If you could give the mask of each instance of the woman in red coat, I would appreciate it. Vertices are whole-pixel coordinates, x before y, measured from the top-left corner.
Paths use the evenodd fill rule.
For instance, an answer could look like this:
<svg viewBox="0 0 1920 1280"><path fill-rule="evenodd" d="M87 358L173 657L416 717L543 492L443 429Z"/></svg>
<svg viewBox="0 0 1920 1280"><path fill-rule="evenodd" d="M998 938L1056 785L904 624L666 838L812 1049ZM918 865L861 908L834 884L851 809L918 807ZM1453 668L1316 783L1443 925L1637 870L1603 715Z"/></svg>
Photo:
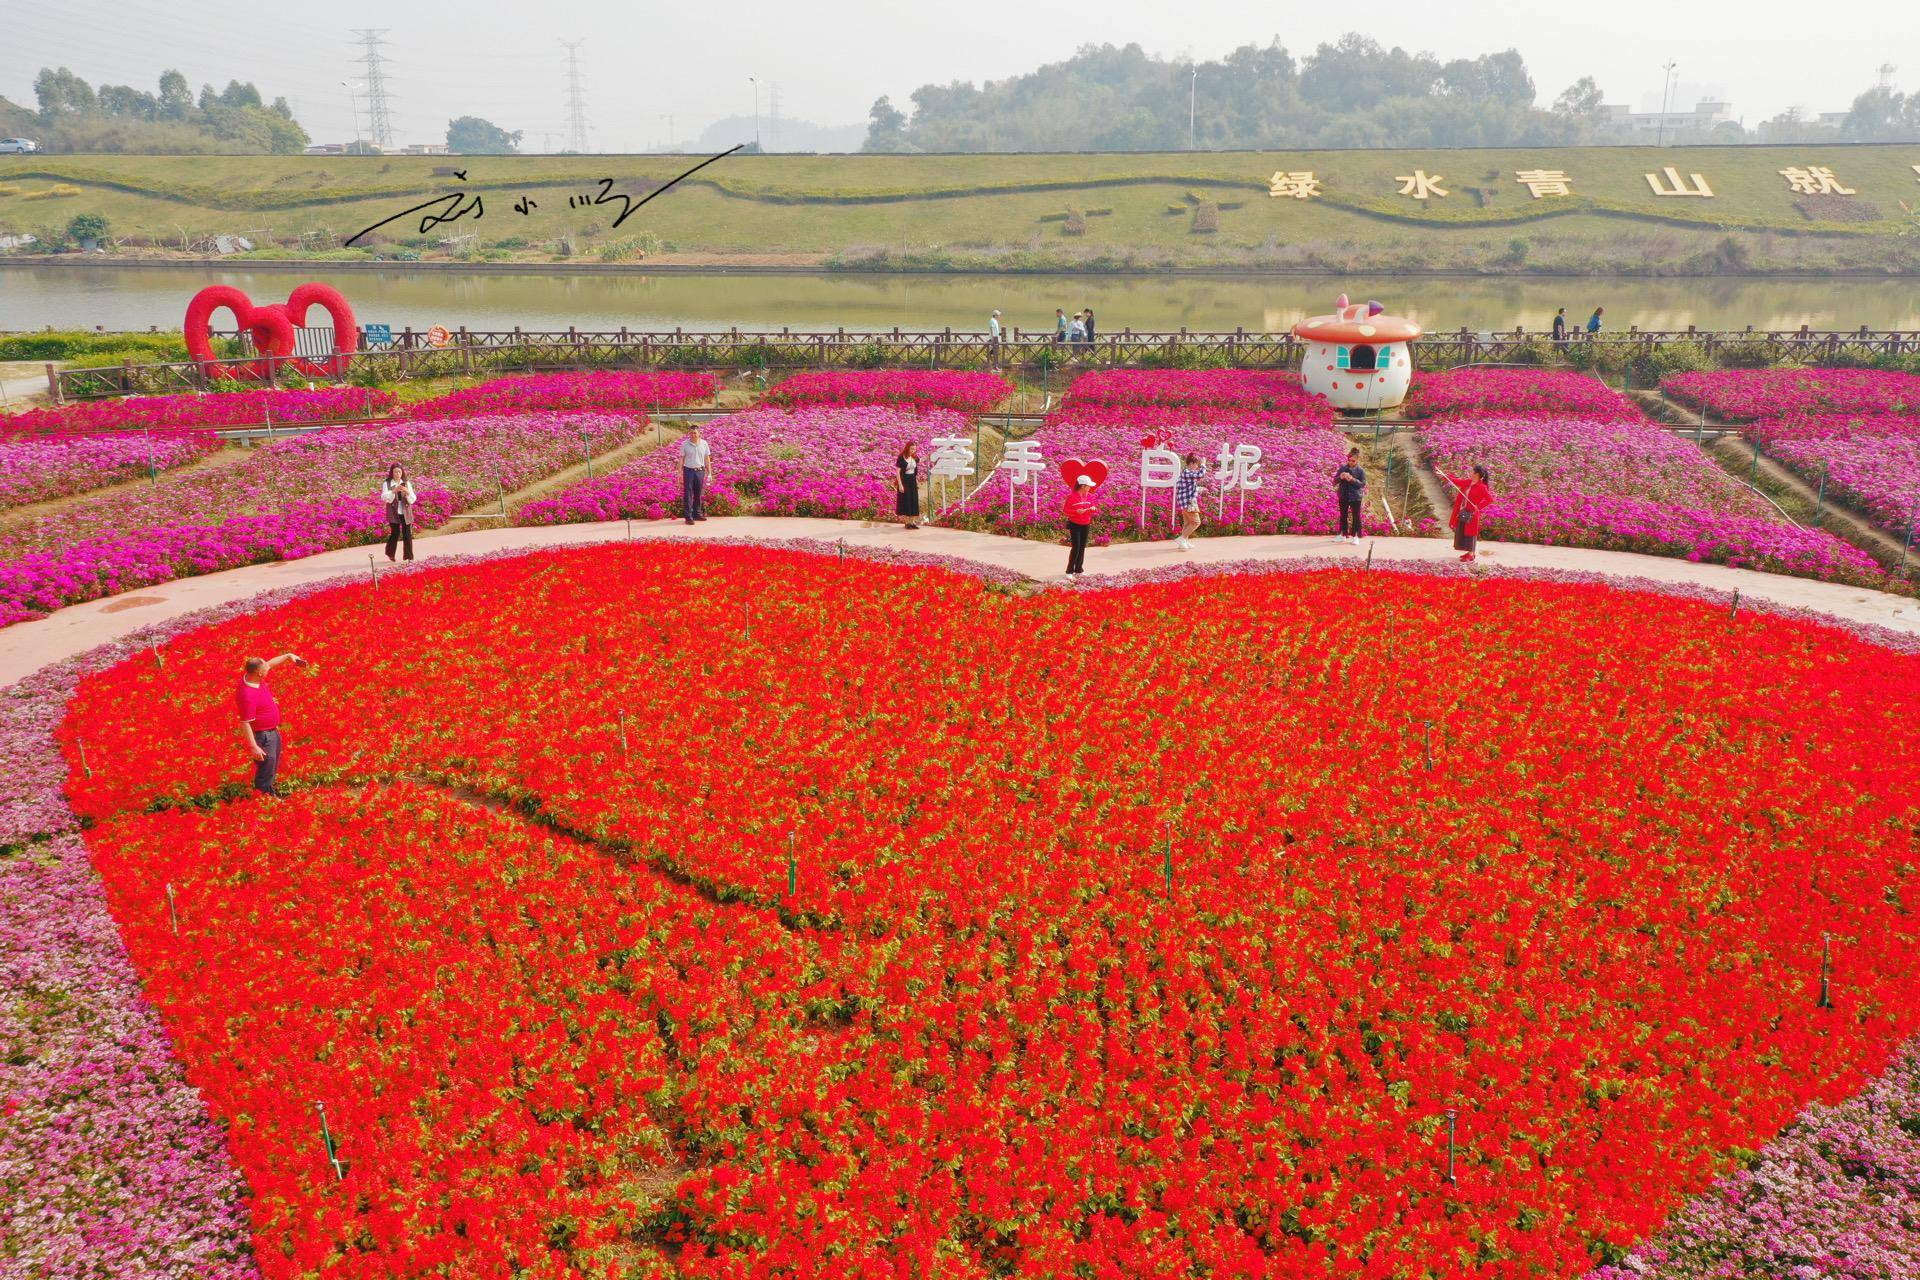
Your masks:
<svg viewBox="0 0 1920 1280"><path fill-rule="evenodd" d="M1070 489L1065 501L1064 507L1071 547L1066 573L1073 576L1083 573L1084 559L1090 533L1090 526L1098 507L1094 498L1096 483L1092 476L1082 473Z"/></svg>
<svg viewBox="0 0 1920 1280"><path fill-rule="evenodd" d="M1443 477L1454 490L1454 499L1449 524L1454 531L1454 548L1464 553L1458 558L1463 562L1474 562L1482 517L1496 497L1489 484L1490 474L1484 465L1474 465L1470 480L1442 473Z"/></svg>

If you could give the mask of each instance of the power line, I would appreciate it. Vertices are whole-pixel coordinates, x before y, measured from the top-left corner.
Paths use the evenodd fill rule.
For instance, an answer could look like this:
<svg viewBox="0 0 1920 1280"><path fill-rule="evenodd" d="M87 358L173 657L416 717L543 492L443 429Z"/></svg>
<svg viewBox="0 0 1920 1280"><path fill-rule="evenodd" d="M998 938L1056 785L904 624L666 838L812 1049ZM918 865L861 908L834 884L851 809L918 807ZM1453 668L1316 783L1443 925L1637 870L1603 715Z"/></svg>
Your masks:
<svg viewBox="0 0 1920 1280"><path fill-rule="evenodd" d="M576 153L584 153L588 150L587 129L584 101L584 87L579 62L579 51L585 40L567 41L560 42L567 51L568 75L568 123L569 149Z"/></svg>
<svg viewBox="0 0 1920 1280"><path fill-rule="evenodd" d="M388 94L383 71L385 61L379 50L386 43L382 38L388 29L354 29L353 33L363 49L363 80L367 101L369 141L384 150L393 147L393 134Z"/></svg>

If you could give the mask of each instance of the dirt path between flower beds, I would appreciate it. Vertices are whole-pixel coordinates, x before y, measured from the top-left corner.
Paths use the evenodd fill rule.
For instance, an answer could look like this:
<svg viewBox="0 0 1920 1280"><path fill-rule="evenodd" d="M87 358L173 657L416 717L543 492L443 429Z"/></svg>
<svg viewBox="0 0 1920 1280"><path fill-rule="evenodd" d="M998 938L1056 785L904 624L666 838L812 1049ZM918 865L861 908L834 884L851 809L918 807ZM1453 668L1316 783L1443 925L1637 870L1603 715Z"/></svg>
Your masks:
<svg viewBox="0 0 1920 1280"><path fill-rule="evenodd" d="M503 506L508 520L516 519L522 507L589 477L602 475L679 438L679 429L656 427L624 445L555 473L522 488L456 514L447 524L419 533L418 539L441 537L498 522Z"/></svg>
<svg viewBox="0 0 1920 1280"><path fill-rule="evenodd" d="M373 550L359 545L293 561L266 563L144 587L121 596L74 605L41 619L0 629L0 686L155 623L282 588L335 580L345 583L369 577ZM1738 588L1744 600L1816 612L1843 624L1874 625L1920 637L1920 602L1876 590L1657 556L1489 540L1481 544L1482 561L1490 568L1577 572L1730 594ZM908 532L899 525L807 518L719 517L691 528L675 520L632 522L633 540L806 539L858 549L918 552L995 567L1041 582L1062 583L1067 549L1053 543L933 527ZM1362 564L1370 554L1379 565L1450 563L1455 557L1446 539L1420 537L1380 538L1349 548L1322 536L1201 537L1187 554L1166 540L1097 547L1089 551L1087 586L1103 577L1184 565L1224 566L1237 562L1312 559ZM422 540L421 562L445 555L478 554L618 542L628 537L624 521L587 524L470 530Z"/></svg>
<svg viewBox="0 0 1920 1280"><path fill-rule="evenodd" d="M104 496L152 485L151 478L137 478L52 499L0 511L0 534L8 533L18 526L24 526L54 516L65 510ZM160 473L161 482L199 472L226 468L247 461L254 452L245 448L229 446Z"/></svg>

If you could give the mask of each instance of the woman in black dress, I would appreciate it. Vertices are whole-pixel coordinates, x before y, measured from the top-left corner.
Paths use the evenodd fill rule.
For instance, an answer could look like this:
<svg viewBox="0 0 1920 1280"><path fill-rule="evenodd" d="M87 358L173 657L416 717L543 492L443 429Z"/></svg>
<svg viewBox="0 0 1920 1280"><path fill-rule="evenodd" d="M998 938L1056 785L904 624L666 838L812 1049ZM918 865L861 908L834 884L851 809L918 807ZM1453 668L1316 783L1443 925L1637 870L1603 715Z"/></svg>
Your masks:
<svg viewBox="0 0 1920 1280"><path fill-rule="evenodd" d="M896 514L904 518L906 529L917 529L920 515L919 460L916 443L910 441L903 445L897 457L894 484L896 495Z"/></svg>

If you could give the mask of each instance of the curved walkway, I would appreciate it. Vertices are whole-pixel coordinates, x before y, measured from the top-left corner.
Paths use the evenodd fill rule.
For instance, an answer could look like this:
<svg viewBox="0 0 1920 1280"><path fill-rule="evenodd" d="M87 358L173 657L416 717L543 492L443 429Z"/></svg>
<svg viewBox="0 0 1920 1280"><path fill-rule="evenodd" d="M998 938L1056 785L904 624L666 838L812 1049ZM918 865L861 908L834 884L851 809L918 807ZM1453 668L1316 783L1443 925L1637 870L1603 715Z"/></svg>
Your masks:
<svg viewBox="0 0 1920 1280"><path fill-rule="evenodd" d="M1003 568L1036 580L1061 580L1067 550L1052 543L934 527L909 532L897 525L825 519L759 517L717 518L691 528L676 520L483 529L419 539L415 551L422 561L442 556L594 543L621 539L800 538L926 553ZM0 630L0 686L154 623L279 588L336 578L367 577L374 559L386 564L377 547L357 547L169 582L62 609L49 617ZM1920 602L1873 590L1641 554L1492 542L1482 545L1482 560L1491 567L1574 571L1741 593L1743 598L1820 613L1844 623L1873 625L1920 636ZM1370 545L1375 563L1452 561L1455 553L1438 538L1378 538L1355 549L1323 537L1273 536L1201 538L1184 554L1168 542L1124 543L1088 551L1088 577L1173 566L1311 557L1364 560Z"/></svg>

